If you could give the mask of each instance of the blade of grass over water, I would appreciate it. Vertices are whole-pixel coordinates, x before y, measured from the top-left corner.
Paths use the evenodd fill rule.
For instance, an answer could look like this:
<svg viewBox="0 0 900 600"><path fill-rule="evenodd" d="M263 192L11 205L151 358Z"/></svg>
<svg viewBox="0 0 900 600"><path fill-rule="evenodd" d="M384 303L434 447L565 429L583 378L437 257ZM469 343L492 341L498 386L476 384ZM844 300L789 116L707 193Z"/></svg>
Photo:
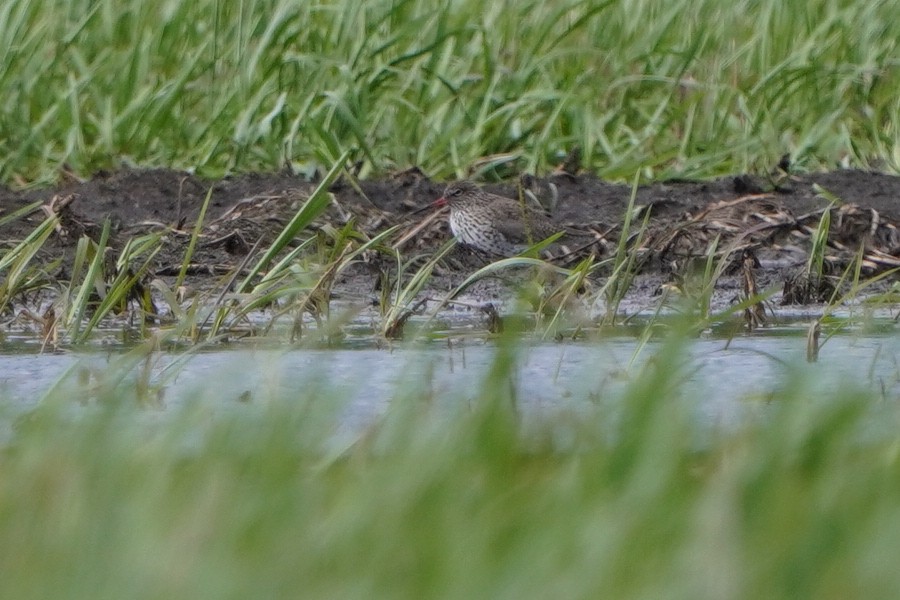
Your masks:
<svg viewBox="0 0 900 600"><path fill-rule="evenodd" d="M448 294L445 301L449 301L457 297L477 281L486 277L507 269L522 267L533 267L541 269L547 268L563 276L568 276L571 274L570 270L550 264L540 259L523 256L507 258L495 261L483 267L471 275Z"/></svg>
<svg viewBox="0 0 900 600"><path fill-rule="evenodd" d="M161 250L160 242L161 234L150 234L136 244L134 238L128 242L117 260L115 276L107 286L99 304L93 311L89 320L83 329L76 329L72 337L73 343L80 343L88 340L92 331L111 311L124 312L129 299L135 296L136 284L142 280L147 272L155 255ZM142 305L140 317L141 322L147 313L146 306ZM143 260L140 264L134 265L139 259Z"/></svg>
<svg viewBox="0 0 900 600"><path fill-rule="evenodd" d="M431 255L428 259L413 275L405 285L403 285L403 277L405 273L400 252L393 250L398 264L398 272L393 292L390 297L390 301L384 315L381 330L382 335L389 338L397 338L402 337L403 328L407 318L411 315L410 306L416 299L419 293L429 280L435 267L456 245L456 240L451 238L440 248Z"/></svg>
<svg viewBox="0 0 900 600"><path fill-rule="evenodd" d="M74 340L81 340L80 334L92 293L96 293L97 287L101 285L104 274L104 264L108 247L107 245L110 233L110 220L105 220L99 241L95 243L89 240L86 244L86 249L92 254L89 266L84 278L79 284L77 293L71 305L68 317L66 321L70 328L70 337Z"/></svg>

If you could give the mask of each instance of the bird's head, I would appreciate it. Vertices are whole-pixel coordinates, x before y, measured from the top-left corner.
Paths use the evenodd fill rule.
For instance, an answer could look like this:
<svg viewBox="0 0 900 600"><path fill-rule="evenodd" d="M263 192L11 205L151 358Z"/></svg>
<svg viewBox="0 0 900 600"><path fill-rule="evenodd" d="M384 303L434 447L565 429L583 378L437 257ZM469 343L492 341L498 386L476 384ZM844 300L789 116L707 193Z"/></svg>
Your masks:
<svg viewBox="0 0 900 600"><path fill-rule="evenodd" d="M472 194L477 193L479 188L473 183L468 181L459 181L451 184L447 186L443 194L440 198L433 202L433 206L438 207L442 207L455 202Z"/></svg>

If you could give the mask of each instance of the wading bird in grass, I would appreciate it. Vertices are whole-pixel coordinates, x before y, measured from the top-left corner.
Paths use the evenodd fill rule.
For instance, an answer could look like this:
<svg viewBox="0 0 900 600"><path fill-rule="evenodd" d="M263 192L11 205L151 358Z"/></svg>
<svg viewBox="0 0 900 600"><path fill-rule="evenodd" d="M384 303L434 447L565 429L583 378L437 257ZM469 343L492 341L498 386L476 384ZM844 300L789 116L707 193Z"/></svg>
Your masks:
<svg viewBox="0 0 900 600"><path fill-rule="evenodd" d="M561 225L555 223L543 212L533 208L520 201L486 192L468 180L449 184L441 197L431 205L437 207L450 206L449 223L454 236L461 243L491 255L506 257L517 255L534 244L561 232L571 236L584 237L592 234L570 231Z"/></svg>

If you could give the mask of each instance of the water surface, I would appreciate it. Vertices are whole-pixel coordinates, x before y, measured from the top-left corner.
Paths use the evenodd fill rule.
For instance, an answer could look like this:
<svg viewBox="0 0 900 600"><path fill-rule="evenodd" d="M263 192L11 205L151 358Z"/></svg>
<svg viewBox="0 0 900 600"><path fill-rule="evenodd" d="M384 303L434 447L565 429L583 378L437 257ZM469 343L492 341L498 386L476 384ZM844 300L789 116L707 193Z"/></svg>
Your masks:
<svg viewBox="0 0 900 600"><path fill-rule="evenodd" d="M202 351L188 356L178 352L159 352L135 363L120 390L135 386L136 373L144 373L152 391L149 410L164 412L189 402L202 402L219 411L242 405L310 399L325 403L339 402L343 427L354 430L371 422L397 398L412 396L450 405L468 402L479 396L498 349L493 342L475 338L453 342L445 341L395 345L392 349L374 347L322 349L240 346L235 349ZM838 335L826 341L815 364L805 362L805 338L772 331L767 335L742 336L731 340L697 339L684 343L680 401L688 402L697 418L709 424L731 425L779 398L780 391L793 374L802 376L811 394L843 386L873 389L886 398L900 397L900 338L896 335ZM587 342L523 342L518 350L517 368L510 384L521 411L533 415L615 404L616 398L642 374L642 366L659 351L664 341L651 341L642 346L632 337L621 336ZM74 406L91 405L114 374L124 375L125 352L99 351L0 355L0 403L6 420L34 406L48 394L72 400Z"/></svg>

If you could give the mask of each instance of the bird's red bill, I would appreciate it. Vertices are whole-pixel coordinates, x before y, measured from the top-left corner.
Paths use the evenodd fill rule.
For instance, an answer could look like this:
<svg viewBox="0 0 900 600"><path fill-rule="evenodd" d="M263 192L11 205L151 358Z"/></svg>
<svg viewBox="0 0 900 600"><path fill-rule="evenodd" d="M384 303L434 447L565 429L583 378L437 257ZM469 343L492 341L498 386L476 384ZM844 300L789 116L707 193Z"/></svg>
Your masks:
<svg viewBox="0 0 900 600"><path fill-rule="evenodd" d="M441 207L446 206L448 202L446 197L443 196L433 202L432 205L434 207Z"/></svg>

